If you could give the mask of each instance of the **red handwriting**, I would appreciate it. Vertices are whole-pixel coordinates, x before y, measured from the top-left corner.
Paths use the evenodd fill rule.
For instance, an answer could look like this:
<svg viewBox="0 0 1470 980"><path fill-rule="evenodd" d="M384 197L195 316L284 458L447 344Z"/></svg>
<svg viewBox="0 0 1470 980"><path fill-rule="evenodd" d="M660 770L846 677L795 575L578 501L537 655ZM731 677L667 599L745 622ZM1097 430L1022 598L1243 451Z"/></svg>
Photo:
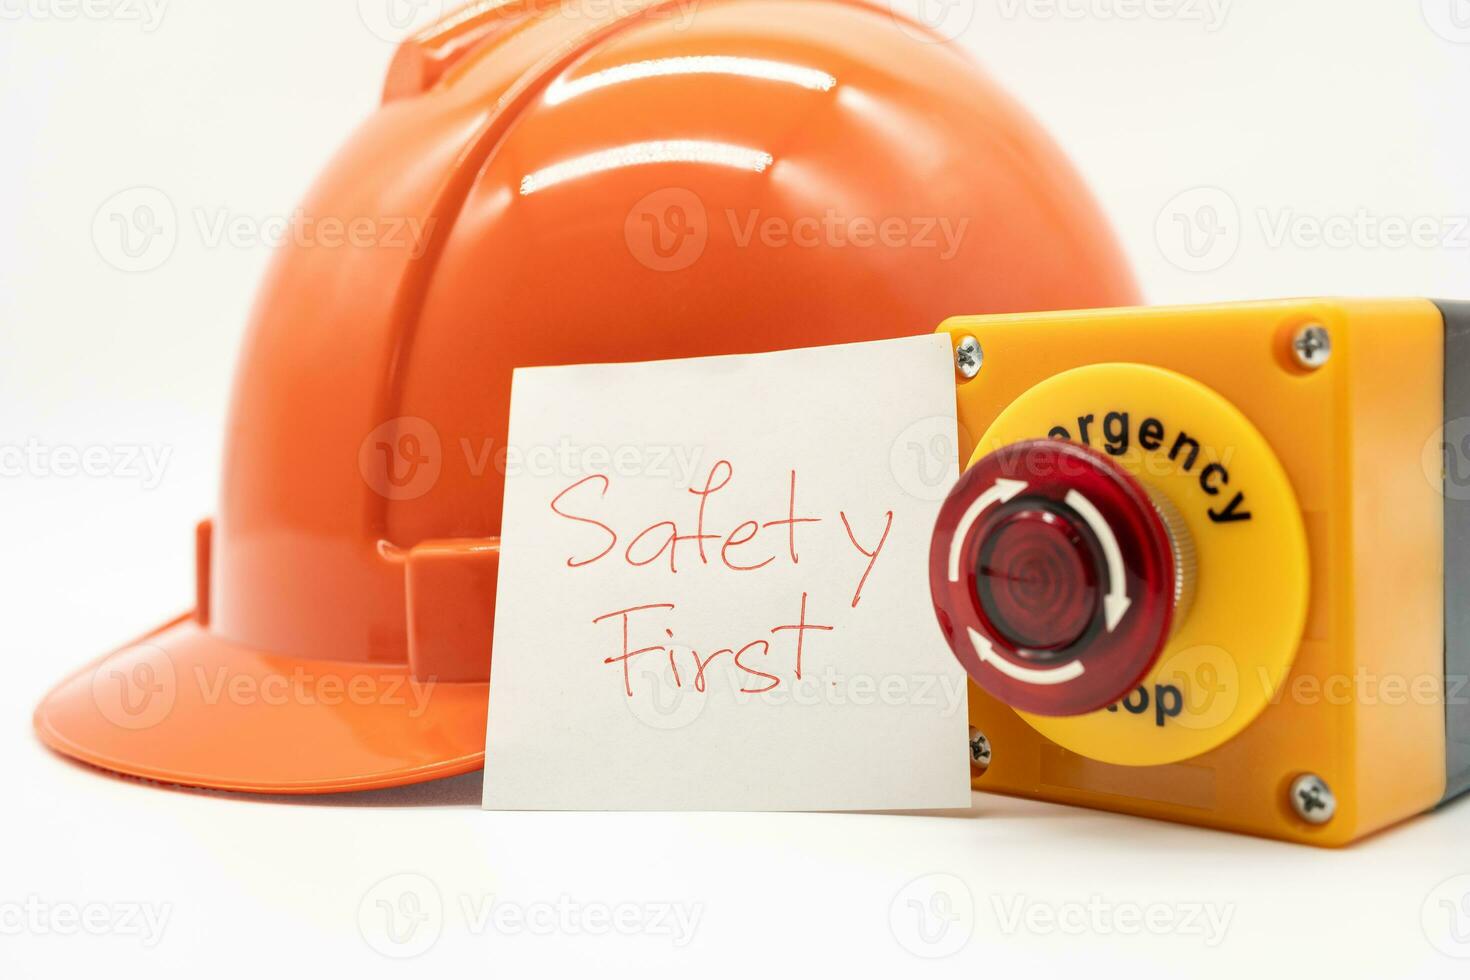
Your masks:
<svg viewBox="0 0 1470 980"><path fill-rule="evenodd" d="M760 524L752 519L741 524L728 536L722 545L720 554L721 560L727 567L735 571L755 571L765 567L775 561L774 557L768 557L763 561L753 565L741 565L732 560L729 555L731 549L750 542L759 533ZM748 527L749 533L741 536Z"/></svg>
<svg viewBox="0 0 1470 980"><path fill-rule="evenodd" d="M796 518L796 491L797 473L793 470L790 477L790 492L788 514L787 518L766 523L765 528L779 527L785 525L788 529L788 546L790 558L793 565L800 564L796 546L796 528L798 524L811 524L820 523L820 519L814 518Z"/></svg>
<svg viewBox="0 0 1470 980"><path fill-rule="evenodd" d="M701 562L707 564L708 560L704 546L705 540L716 539L718 535L708 535L704 533L706 506L710 496L728 485L733 476L733 465L725 460L720 460L711 470L703 491L690 489L689 492L700 497L698 511L695 539L697 543ZM716 475L723 467L724 473L723 480L715 486Z"/></svg>
<svg viewBox="0 0 1470 980"><path fill-rule="evenodd" d="M613 527L614 519L599 520L594 516L618 490L612 477L598 473L565 486L549 503L554 516L574 524L585 541L564 562L575 570L607 560L627 568L661 570L676 575L692 566L749 575L774 566L800 567L803 544L810 551L822 525L843 527L846 542L836 548L859 559L863 568L851 595L850 608L857 609L894 528L895 512L888 509L879 519L857 521L845 510L837 510L838 522L828 522L802 504L798 472L793 469L782 483L781 509L774 515L729 514L730 487L736 479L736 467L723 458L710 467L703 482L686 490L696 499L682 515L647 514L659 518L633 531ZM767 693L790 681L801 681L817 635L834 632L835 626L812 621L812 593L802 588L795 621L780 624L740 644L701 644L701 651L679 641L673 625L676 604L664 602L628 606L595 618L592 625L618 629L618 651L601 662L620 669L625 697L635 698L634 667L643 672L651 663L678 688L708 693L712 673L720 664L729 667L730 687L748 695Z"/></svg>
<svg viewBox="0 0 1470 980"><path fill-rule="evenodd" d="M751 665L746 658L760 656L762 666L768 666L773 642L764 638L756 638L739 647L726 646L704 655L694 649L661 642L635 646L632 638L634 617L638 619L637 629L640 637L648 635L650 622L657 621L652 613L663 612L663 623L677 607L671 603L651 603L616 610L598 617L591 622L595 625L616 621L620 632L620 652L603 660L604 666L621 665L625 696L633 698L632 667L633 660L651 654L663 654L676 688L683 688L683 679L677 666L680 651L686 651L694 667L693 688L703 694L708 688L707 670L722 656L728 656L741 677L740 694L763 694L783 684L784 676ZM793 665L794 678L800 681L807 632L833 632L834 626L809 622L808 617L808 595L803 592L797 623L779 625L768 630L774 638L793 631L796 635ZM661 632L668 641L676 639L672 628L664 626ZM765 682L762 687L749 687L756 679Z"/></svg>
<svg viewBox="0 0 1470 980"><path fill-rule="evenodd" d="M603 475L593 475L578 481L559 493L550 503L551 510L560 516L572 521L596 526L609 535L610 541L604 550L591 558L580 561L571 558L567 558L567 565L572 568L579 567L598 561L612 551L618 541L617 536L610 527L596 520L574 516L559 509L558 505L563 498L585 484L595 481L601 481L603 485L601 496L605 496L610 486L610 479Z"/></svg>
<svg viewBox="0 0 1470 980"><path fill-rule="evenodd" d="M629 620L633 613L657 609L672 610L676 607L672 604L650 604L618 610L593 619L594 626L615 617L621 619L622 641L623 652L620 657L605 659L604 664L622 662L624 669L624 679L626 693L630 698L633 694L628 666L632 658L646 653L666 650L662 645L649 646L636 650L629 650ZM677 682L677 668L674 669Z"/></svg>
<svg viewBox="0 0 1470 980"><path fill-rule="evenodd" d="M868 578L887 539L892 526L894 515L892 511L887 512L885 524L877 545L872 552L868 552L858 541L854 534L846 513L840 511L839 515L849 539L856 549L870 559L856 589L851 604L852 608L857 608L861 599L862 589L866 585Z"/></svg>
<svg viewBox="0 0 1470 980"><path fill-rule="evenodd" d="M768 568L780 558L794 566L800 565L798 528L825 523L822 518L803 513L798 505L798 472L790 471L784 514L765 522L748 516L727 532L710 530L710 506L713 498L732 484L736 470L728 460L720 460L712 466L702 487L687 490L698 499L691 533L686 533L677 519L667 518L653 522L628 538L621 551L621 558L630 567L643 568L657 564L678 575L681 561L697 559L700 564L746 573ZM597 531L602 549L586 557L571 556L566 559L567 567L578 568L597 563L617 551L624 538L608 524L586 514L594 500L606 499L613 486L610 476L599 474L576 480L551 500L549 509L560 518ZM838 511L849 543L867 562L852 603L855 608L891 531L894 514L890 510L876 547L869 551L858 540L846 511ZM784 548L773 550L761 532L785 529ZM598 484L595 498L592 494L593 484Z"/></svg>
<svg viewBox="0 0 1470 980"><path fill-rule="evenodd" d="M819 625L809 625L806 618L808 599L808 593L803 593L801 599L800 615L798 623L793 625L775 627L770 631L774 634L790 631L796 631L795 678L799 681L802 677L802 663L804 640L804 635L808 630L827 631L832 631L835 627Z"/></svg>

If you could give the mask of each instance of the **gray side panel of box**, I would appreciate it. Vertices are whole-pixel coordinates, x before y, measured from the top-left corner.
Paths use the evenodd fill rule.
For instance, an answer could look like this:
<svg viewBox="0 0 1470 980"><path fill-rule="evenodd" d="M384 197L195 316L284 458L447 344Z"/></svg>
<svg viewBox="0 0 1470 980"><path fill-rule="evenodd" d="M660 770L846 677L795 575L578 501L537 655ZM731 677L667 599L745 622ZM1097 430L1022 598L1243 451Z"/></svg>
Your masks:
<svg viewBox="0 0 1470 980"><path fill-rule="evenodd" d="M1470 790L1470 695L1470 437L1465 423L1470 420L1470 303L1439 303L1445 322L1444 419L1446 440L1463 438L1465 445L1445 445L1444 528L1444 567L1447 800Z"/></svg>

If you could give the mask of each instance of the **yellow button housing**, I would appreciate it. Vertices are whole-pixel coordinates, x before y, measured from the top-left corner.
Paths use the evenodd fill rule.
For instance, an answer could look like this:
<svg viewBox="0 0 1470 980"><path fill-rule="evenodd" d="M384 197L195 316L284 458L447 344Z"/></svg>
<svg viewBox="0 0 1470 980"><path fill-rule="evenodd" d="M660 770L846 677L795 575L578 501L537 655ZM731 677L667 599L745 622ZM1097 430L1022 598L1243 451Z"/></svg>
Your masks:
<svg viewBox="0 0 1470 980"><path fill-rule="evenodd" d="M1197 596L1146 686L1177 684L1188 702L1160 726L1152 709L1063 718L1025 717L971 685L971 724L986 736L992 755L975 788L1132 813L1329 846L1342 844L1434 806L1446 795L1444 490L1422 464L1444 422L1446 317L1430 300L1300 300L1183 308L1132 309L954 318L940 327L957 343L973 337L983 352L983 368L972 378L956 377L962 461L990 446L1051 435L1082 441L1077 419L1094 415L1087 442L1106 451L1105 415L1127 411L1130 447L1119 462L1170 500L1184 517L1198 552ZM1324 824L1304 820L1291 804L1292 785L1309 772L1332 788L1336 813ZM1168 453L1182 428L1228 470L1229 482L1211 470L1209 494L1200 484L1201 467L1185 472ZM1331 339L1331 355L1321 366L1304 367L1292 344L1307 325L1320 325ZM1212 521L1239 493L1251 521Z"/></svg>

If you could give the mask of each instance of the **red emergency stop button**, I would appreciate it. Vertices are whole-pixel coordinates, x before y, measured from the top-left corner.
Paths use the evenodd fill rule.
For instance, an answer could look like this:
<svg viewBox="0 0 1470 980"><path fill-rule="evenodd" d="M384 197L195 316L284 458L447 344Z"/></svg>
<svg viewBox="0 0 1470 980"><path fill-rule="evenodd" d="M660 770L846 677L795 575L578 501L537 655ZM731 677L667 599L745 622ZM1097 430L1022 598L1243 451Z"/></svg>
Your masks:
<svg viewBox="0 0 1470 980"><path fill-rule="evenodd" d="M959 661L978 685L1005 703L1031 714L1055 716L1084 714L1104 708L1134 689L1155 663L1171 633L1185 589L1187 544L1179 539L1186 533L1166 502L1154 500L1142 485L1105 455L1086 447L1054 439L1017 443L982 458L964 474L941 508L931 546L930 582L938 619Z"/></svg>

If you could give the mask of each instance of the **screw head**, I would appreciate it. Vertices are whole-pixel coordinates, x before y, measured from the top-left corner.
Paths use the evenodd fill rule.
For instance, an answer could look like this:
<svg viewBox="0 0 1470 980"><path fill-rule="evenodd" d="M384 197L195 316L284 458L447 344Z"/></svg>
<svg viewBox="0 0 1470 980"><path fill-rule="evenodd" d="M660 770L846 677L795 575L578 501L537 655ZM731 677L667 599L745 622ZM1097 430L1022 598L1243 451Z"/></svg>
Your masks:
<svg viewBox="0 0 1470 980"><path fill-rule="evenodd" d="M1322 325L1313 323L1303 326L1295 333L1292 343L1293 355L1300 366L1308 370L1315 370L1326 364L1332 354L1332 346L1330 334Z"/></svg>
<svg viewBox="0 0 1470 980"><path fill-rule="evenodd" d="M1292 782L1289 793L1292 806L1299 817L1306 822L1315 825L1327 824L1336 813L1336 799L1329 786L1318 775L1307 773L1299 776Z"/></svg>
<svg viewBox="0 0 1470 980"><path fill-rule="evenodd" d="M972 336L965 336L958 341L955 350L956 371L965 379L972 379L980 372L984 358L983 351L978 341Z"/></svg>
<svg viewBox="0 0 1470 980"><path fill-rule="evenodd" d="M992 756L992 751L990 743L986 735L975 727L969 727L969 744L971 766L982 773L990 764Z"/></svg>

